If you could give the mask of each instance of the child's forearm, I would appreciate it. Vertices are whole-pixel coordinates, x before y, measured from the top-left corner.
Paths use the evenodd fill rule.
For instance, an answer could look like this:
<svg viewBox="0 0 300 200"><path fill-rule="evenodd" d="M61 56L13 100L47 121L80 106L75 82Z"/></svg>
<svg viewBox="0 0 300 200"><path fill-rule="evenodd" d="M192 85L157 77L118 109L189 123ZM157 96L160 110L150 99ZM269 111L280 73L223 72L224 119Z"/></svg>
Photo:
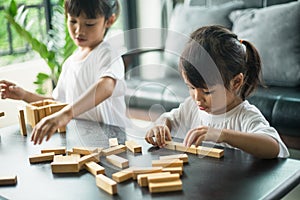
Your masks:
<svg viewBox="0 0 300 200"><path fill-rule="evenodd" d="M221 137L221 141L222 141L230 145L238 148L257 157L267 159L275 158L278 156L279 152L279 145L277 141L273 138L269 136L261 134L245 133L240 132L226 129L223 129L222 132Z"/></svg>
<svg viewBox="0 0 300 200"><path fill-rule="evenodd" d="M48 99L52 99L53 101L53 98L51 97L47 97L34 93L27 91L25 91L25 94L23 99L22 100L28 103L30 103L34 102Z"/></svg>

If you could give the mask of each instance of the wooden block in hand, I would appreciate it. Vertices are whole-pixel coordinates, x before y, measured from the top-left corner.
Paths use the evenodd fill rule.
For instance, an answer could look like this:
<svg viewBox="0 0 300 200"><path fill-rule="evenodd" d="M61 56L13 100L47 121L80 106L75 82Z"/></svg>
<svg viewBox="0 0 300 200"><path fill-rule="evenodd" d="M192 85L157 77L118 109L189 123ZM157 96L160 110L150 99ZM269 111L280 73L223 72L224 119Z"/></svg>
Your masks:
<svg viewBox="0 0 300 200"><path fill-rule="evenodd" d="M132 178L133 178L133 172L132 168L129 168L125 169L121 171L117 172L113 174L112 175L112 179L119 183L122 182L123 182Z"/></svg>
<svg viewBox="0 0 300 200"><path fill-rule="evenodd" d="M17 181L17 176L0 176L0 186L5 186L16 185Z"/></svg>
<svg viewBox="0 0 300 200"><path fill-rule="evenodd" d="M164 146L164 148L172 150L176 150L175 145L173 141L168 141L164 142L167 144Z"/></svg>
<svg viewBox="0 0 300 200"><path fill-rule="evenodd" d="M184 163L188 163L188 155L186 154L174 154L176 155L172 155L160 156L159 158L160 160L175 159L179 159L183 161Z"/></svg>
<svg viewBox="0 0 300 200"><path fill-rule="evenodd" d="M19 110L18 118L19 118L20 131L23 136L27 136L27 132L25 120L24 110Z"/></svg>
<svg viewBox="0 0 300 200"><path fill-rule="evenodd" d="M140 153L142 152L142 148L141 145L140 145L134 141L132 140L130 141L125 141L125 144L126 146L131 152L136 153Z"/></svg>
<svg viewBox="0 0 300 200"><path fill-rule="evenodd" d="M105 168L93 161L92 161L85 163L85 167L89 172L95 176L99 174L104 174L105 172Z"/></svg>
<svg viewBox="0 0 300 200"><path fill-rule="evenodd" d="M224 150L222 149L213 148L209 147L199 146L197 148L197 154L202 155L203 155L216 158L220 158L224 156Z"/></svg>
<svg viewBox="0 0 300 200"><path fill-rule="evenodd" d="M129 166L129 161L126 159L116 155L110 155L106 157L106 159L109 163L113 164L113 165L123 169L124 168Z"/></svg>
<svg viewBox="0 0 300 200"><path fill-rule="evenodd" d="M112 147L102 150L102 154L105 156L108 156L114 154L118 154L126 151L126 146L124 145L117 145L119 146Z"/></svg>
<svg viewBox="0 0 300 200"><path fill-rule="evenodd" d="M66 147L57 147L53 148L46 148L41 150L41 153L45 153L54 152L55 155L64 154L66 154Z"/></svg>
<svg viewBox="0 0 300 200"><path fill-rule="evenodd" d="M30 156L29 159L30 163L38 163L50 161L53 161L54 157L54 152L50 152L48 153L43 153L35 155Z"/></svg>
<svg viewBox="0 0 300 200"><path fill-rule="evenodd" d="M149 191L152 193L164 192L177 191L182 190L182 182L179 178L179 180L172 181L160 182L149 182Z"/></svg>
<svg viewBox="0 0 300 200"><path fill-rule="evenodd" d="M153 160L152 162L152 166L155 167L181 167L183 166L183 161L179 159L167 159L165 160Z"/></svg>
<svg viewBox="0 0 300 200"><path fill-rule="evenodd" d="M119 145L118 140L117 138L109 138L109 147L119 146L117 145Z"/></svg>
<svg viewBox="0 0 300 200"><path fill-rule="evenodd" d="M54 156L53 162L51 164L52 173L74 173L79 172L80 169L79 164L80 155L76 154L73 154L71 155L64 156L60 155Z"/></svg>
<svg viewBox="0 0 300 200"><path fill-rule="evenodd" d="M100 174L96 176L96 185L101 189L112 195L113 195L117 193L117 183L113 180L106 176L102 174Z"/></svg>

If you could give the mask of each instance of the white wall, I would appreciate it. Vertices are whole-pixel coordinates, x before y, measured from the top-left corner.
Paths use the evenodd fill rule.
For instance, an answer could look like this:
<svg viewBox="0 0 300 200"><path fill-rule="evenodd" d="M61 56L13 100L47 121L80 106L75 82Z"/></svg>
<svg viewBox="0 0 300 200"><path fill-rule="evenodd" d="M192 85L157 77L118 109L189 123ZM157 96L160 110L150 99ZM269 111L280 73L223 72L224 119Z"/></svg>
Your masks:
<svg viewBox="0 0 300 200"><path fill-rule="evenodd" d="M37 59L31 61L5 66L0 67L0 80L7 80L13 82L30 91L34 92L37 86L32 83L36 80L36 75L40 72L50 73L50 71L46 63L41 59ZM18 109L25 108L25 103L21 101L12 100L6 99L0 99L0 111L6 112L4 117L0 117L0 127L3 127L14 124L19 123L18 118Z"/></svg>

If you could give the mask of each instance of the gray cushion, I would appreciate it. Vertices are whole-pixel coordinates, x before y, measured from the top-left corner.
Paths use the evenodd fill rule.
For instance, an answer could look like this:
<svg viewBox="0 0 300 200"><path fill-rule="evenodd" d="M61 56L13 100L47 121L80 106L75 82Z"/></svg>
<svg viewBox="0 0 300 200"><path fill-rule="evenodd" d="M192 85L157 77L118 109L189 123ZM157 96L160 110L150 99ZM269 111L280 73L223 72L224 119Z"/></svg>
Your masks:
<svg viewBox="0 0 300 200"><path fill-rule="evenodd" d="M232 24L228 16L230 12L234 10L243 8L244 3L240 1L236 1L206 8L208 7L193 6L189 7L182 4L177 4L173 12L170 20L169 29L165 45L166 52L165 58L169 66L175 67L178 65L179 57L183 49L185 44L188 40L190 34L197 29L203 26L217 24L225 26L231 28Z"/></svg>
<svg viewBox="0 0 300 200"><path fill-rule="evenodd" d="M289 3L276 5L259 9L250 9L234 11L229 15L233 23L233 31L238 35L240 39L248 40L256 46L262 58L263 66L263 71L262 69L264 84L279 86L295 86L300 85L300 30L300 1Z"/></svg>

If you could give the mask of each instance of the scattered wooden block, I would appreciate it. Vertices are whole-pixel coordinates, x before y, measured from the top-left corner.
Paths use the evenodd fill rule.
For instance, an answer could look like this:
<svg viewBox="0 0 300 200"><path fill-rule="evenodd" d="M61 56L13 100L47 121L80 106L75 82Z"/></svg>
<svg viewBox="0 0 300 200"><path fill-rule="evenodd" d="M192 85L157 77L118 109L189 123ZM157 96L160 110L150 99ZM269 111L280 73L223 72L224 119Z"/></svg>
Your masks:
<svg viewBox="0 0 300 200"><path fill-rule="evenodd" d="M132 152L135 153L140 153L142 152L142 148L141 145L137 144L135 141L131 140L132 141L125 141L125 144L128 149Z"/></svg>
<svg viewBox="0 0 300 200"><path fill-rule="evenodd" d="M176 154L174 155L160 156L159 159L162 160L175 159L179 159L183 161L184 163L188 163L188 155L186 154Z"/></svg>
<svg viewBox="0 0 300 200"><path fill-rule="evenodd" d="M104 174L105 172L105 168L93 161L91 161L86 163L85 164L85 168L92 174L96 176L96 175L100 174Z"/></svg>
<svg viewBox="0 0 300 200"><path fill-rule="evenodd" d="M110 155L106 157L106 159L109 163L113 164L113 165L123 169L124 168L129 166L129 161L126 159L116 155Z"/></svg>
<svg viewBox="0 0 300 200"><path fill-rule="evenodd" d="M4 116L6 114L4 112L0 111L0 117Z"/></svg>
<svg viewBox="0 0 300 200"><path fill-rule="evenodd" d="M88 155L94 153L98 153L99 151L100 150L96 147L73 147L72 152L76 154L84 155Z"/></svg>
<svg viewBox="0 0 300 200"><path fill-rule="evenodd" d="M110 138L109 141L109 147L119 146L117 145L119 145L118 140L117 138Z"/></svg>
<svg viewBox="0 0 300 200"><path fill-rule="evenodd" d="M102 154L105 156L108 156L114 154L118 154L123 152L126 151L126 146L124 145L117 145L119 146L112 147L102 150Z"/></svg>
<svg viewBox="0 0 300 200"><path fill-rule="evenodd" d="M66 154L66 147L57 147L53 148L46 148L41 150L41 153L45 153L54 152L55 155L64 154Z"/></svg>
<svg viewBox="0 0 300 200"><path fill-rule="evenodd" d="M93 161L97 163L100 162L100 157L99 153L91 153L93 154L86 155L80 158L78 162L79 162L79 167L81 168L84 164L88 162Z"/></svg>
<svg viewBox="0 0 300 200"><path fill-rule="evenodd" d="M16 185L17 181L17 177L16 175L14 176L0 176L0 186L5 186Z"/></svg>
<svg viewBox="0 0 300 200"><path fill-rule="evenodd" d="M155 167L160 167L158 166L165 167L182 167L183 165L183 161L179 159L168 159L164 160L153 160L152 162L152 166Z"/></svg>
<svg viewBox="0 0 300 200"><path fill-rule="evenodd" d="M184 174L183 173L183 167L165 167L167 168L163 168L162 171L163 172L168 172L173 173L171 174L178 173L180 175Z"/></svg>
<svg viewBox="0 0 300 200"><path fill-rule="evenodd" d="M152 193L164 192L177 191L182 190L182 182L179 178L179 180L163 182L149 182L149 191Z"/></svg>
<svg viewBox="0 0 300 200"><path fill-rule="evenodd" d="M96 177L96 185L101 189L112 195L116 194L117 192L117 183L113 180L106 176L102 174L98 174Z"/></svg>
<svg viewBox="0 0 300 200"><path fill-rule="evenodd" d="M64 156L60 155L54 156L53 162L51 164L52 173L74 173L79 172L80 169L79 164L80 155L73 154L71 155Z"/></svg>
<svg viewBox="0 0 300 200"><path fill-rule="evenodd" d="M24 110L19 110L18 116L20 128L21 135L26 136L27 136L27 132L26 125L25 121Z"/></svg>
<svg viewBox="0 0 300 200"><path fill-rule="evenodd" d="M36 163L46 162L49 161L53 161L54 157L54 152L50 152L48 153L43 153L35 155L30 156L29 159L29 160L31 164Z"/></svg>
<svg viewBox="0 0 300 200"><path fill-rule="evenodd" d="M156 177L157 176L161 177L165 175L169 175L172 173L168 172L161 172L157 173L143 174L139 174L137 177L138 182L139 186L144 187L148 186L148 177L152 177L152 176Z"/></svg>
<svg viewBox="0 0 300 200"><path fill-rule="evenodd" d="M132 168L129 168L125 169L121 171L117 172L113 174L112 175L112 179L119 183L122 182L123 182L132 178L133 178L133 172Z"/></svg>
<svg viewBox="0 0 300 200"><path fill-rule="evenodd" d="M151 176L151 175L147 177L148 183L161 182L166 182L175 181L180 179L180 175L178 174L160 174L162 175Z"/></svg>
<svg viewBox="0 0 300 200"><path fill-rule="evenodd" d="M202 155L203 155L216 158L220 158L224 156L224 150L222 149L213 148L201 146L197 147L197 154Z"/></svg>
<svg viewBox="0 0 300 200"><path fill-rule="evenodd" d="M182 143L177 142L173 142L173 143L175 146L175 150L177 151L186 152L194 154L197 154L197 147L194 145L189 146L191 147L187 147Z"/></svg>
<svg viewBox="0 0 300 200"><path fill-rule="evenodd" d="M135 181L136 180L138 175L141 174L146 174L151 173L162 172L162 167L135 167L133 168L132 169L132 177Z"/></svg>

